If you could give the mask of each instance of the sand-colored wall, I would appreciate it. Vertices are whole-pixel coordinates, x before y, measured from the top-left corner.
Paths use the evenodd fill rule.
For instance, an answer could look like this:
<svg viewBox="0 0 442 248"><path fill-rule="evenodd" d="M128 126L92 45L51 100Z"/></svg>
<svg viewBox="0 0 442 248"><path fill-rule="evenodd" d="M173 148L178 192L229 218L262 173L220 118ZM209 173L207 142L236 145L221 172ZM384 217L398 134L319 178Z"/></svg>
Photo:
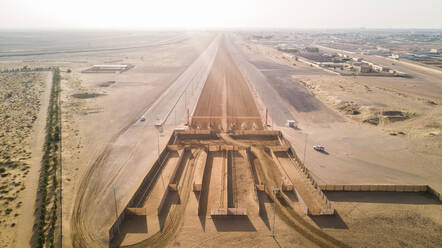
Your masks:
<svg viewBox="0 0 442 248"><path fill-rule="evenodd" d="M320 185L320 188L324 191L337 191L352 192L363 191L368 192L366 191L377 192L428 192L442 202L442 198L441 194L428 185L397 185L377 184L369 185L363 184L365 185Z"/></svg>

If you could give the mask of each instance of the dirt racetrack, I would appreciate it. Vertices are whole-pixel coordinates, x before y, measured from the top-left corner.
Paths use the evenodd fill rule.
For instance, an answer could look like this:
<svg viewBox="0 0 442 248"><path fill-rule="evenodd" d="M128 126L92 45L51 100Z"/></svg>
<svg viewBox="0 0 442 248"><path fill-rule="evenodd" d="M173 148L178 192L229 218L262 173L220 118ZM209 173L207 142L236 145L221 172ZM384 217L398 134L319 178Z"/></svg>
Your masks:
<svg viewBox="0 0 442 248"><path fill-rule="evenodd" d="M228 50L224 40L222 41L219 48L213 65L206 82L193 115L191 124L192 128L201 129L209 129L222 130L226 131L232 129L262 129L263 127L260 116L253 97L245 80Z"/></svg>

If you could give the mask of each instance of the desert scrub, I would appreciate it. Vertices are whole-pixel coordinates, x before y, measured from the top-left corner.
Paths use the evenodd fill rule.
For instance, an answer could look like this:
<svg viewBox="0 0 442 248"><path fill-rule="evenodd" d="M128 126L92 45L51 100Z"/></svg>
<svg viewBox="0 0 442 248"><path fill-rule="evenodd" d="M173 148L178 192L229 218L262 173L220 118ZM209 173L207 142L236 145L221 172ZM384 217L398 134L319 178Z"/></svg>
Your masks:
<svg viewBox="0 0 442 248"><path fill-rule="evenodd" d="M18 216L15 212L11 212L17 204L17 200L25 187L24 182L25 176L29 170L28 159L30 158L29 143L29 136L35 121L35 117L39 115L41 93L44 88L44 74L40 73L22 70L24 72L10 72L0 73L0 168L0 205L4 210L2 215L0 215L0 229L8 227L16 227L10 223ZM1 231L0 234L0 247L8 247L11 245ZM6 208L13 209L6 211Z"/></svg>

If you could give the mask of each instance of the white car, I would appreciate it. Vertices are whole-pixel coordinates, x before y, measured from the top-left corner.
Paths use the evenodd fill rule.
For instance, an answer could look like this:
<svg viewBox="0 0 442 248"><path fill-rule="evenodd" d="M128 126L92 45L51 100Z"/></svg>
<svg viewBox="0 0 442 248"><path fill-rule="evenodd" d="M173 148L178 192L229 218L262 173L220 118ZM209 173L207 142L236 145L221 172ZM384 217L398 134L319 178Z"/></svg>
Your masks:
<svg viewBox="0 0 442 248"><path fill-rule="evenodd" d="M157 127L161 127L162 126L162 122L159 116L156 118L155 125Z"/></svg>
<svg viewBox="0 0 442 248"><path fill-rule="evenodd" d="M146 120L144 116L143 115L140 119L141 122L144 122Z"/></svg>
<svg viewBox="0 0 442 248"><path fill-rule="evenodd" d="M313 146L313 148L314 150L322 152L325 151L325 147L321 145L317 145Z"/></svg>

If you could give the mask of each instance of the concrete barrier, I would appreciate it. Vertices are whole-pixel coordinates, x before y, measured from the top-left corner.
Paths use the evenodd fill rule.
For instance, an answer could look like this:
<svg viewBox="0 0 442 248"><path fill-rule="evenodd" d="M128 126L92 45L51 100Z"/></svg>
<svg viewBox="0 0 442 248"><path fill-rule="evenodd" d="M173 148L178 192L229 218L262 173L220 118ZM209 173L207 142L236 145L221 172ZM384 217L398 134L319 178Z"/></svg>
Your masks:
<svg viewBox="0 0 442 248"><path fill-rule="evenodd" d="M304 210L304 213L307 215L309 215L309 209L299 193L298 192L294 186L293 191L295 194L301 206Z"/></svg>
<svg viewBox="0 0 442 248"><path fill-rule="evenodd" d="M396 190L396 186L394 185L384 185L384 187L386 190L384 191L389 192L395 192Z"/></svg>
<svg viewBox="0 0 442 248"><path fill-rule="evenodd" d="M334 189L335 187L335 191L343 191L344 187L343 185L335 185Z"/></svg>
<svg viewBox="0 0 442 248"><path fill-rule="evenodd" d="M256 184L255 186L257 191L265 191L265 185L263 184Z"/></svg>
<svg viewBox="0 0 442 248"><path fill-rule="evenodd" d="M274 152L287 152L289 149L289 147L285 145L281 146L268 146L267 148Z"/></svg>
<svg viewBox="0 0 442 248"><path fill-rule="evenodd" d="M220 146L218 145L209 145L209 149L208 147L209 152L215 152L220 150Z"/></svg>
<svg viewBox="0 0 442 248"><path fill-rule="evenodd" d="M176 184L169 184L168 187L168 191L173 192L177 192L178 190L178 185Z"/></svg>
<svg viewBox="0 0 442 248"><path fill-rule="evenodd" d="M181 149L182 149L182 147L177 145L167 145L167 149L170 151L177 151Z"/></svg>
<svg viewBox="0 0 442 248"><path fill-rule="evenodd" d="M221 145L220 148L220 150L225 151L230 151L234 150L234 146L230 145Z"/></svg>
<svg viewBox="0 0 442 248"><path fill-rule="evenodd" d="M344 191L353 191L352 186L354 185L344 185L343 188Z"/></svg>
<svg viewBox="0 0 442 248"><path fill-rule="evenodd" d="M238 136L249 135L268 136L280 136L281 134L281 132L277 130L236 130L230 135L233 136Z"/></svg>
<svg viewBox="0 0 442 248"><path fill-rule="evenodd" d="M132 215L143 216L147 215L146 210L146 208L127 208L126 210L126 214L128 215Z"/></svg>
<svg viewBox="0 0 442 248"><path fill-rule="evenodd" d="M282 182L281 187L283 191L292 191L293 189L293 184L290 180L289 177L278 159L272 150L269 150L273 161L276 166L280 172L280 173L282 177Z"/></svg>
<svg viewBox="0 0 442 248"><path fill-rule="evenodd" d="M221 216L246 216L247 214L247 209L245 208L212 208L210 212L210 214L212 217Z"/></svg>

